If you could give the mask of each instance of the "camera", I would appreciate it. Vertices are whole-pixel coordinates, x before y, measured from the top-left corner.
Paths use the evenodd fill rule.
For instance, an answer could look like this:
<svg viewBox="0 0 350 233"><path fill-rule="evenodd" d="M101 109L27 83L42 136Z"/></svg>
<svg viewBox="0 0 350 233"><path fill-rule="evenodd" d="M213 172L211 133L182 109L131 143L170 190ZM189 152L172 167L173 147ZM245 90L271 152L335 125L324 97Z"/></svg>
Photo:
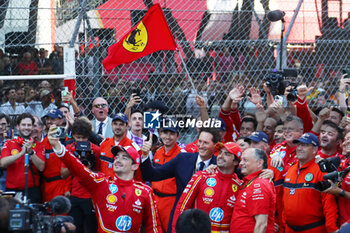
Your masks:
<svg viewBox="0 0 350 233"><path fill-rule="evenodd" d="M286 77L297 77L297 70L295 69L285 69L281 71L274 70L270 71L269 71L265 77L265 80L266 84L270 89L273 96L278 95L284 95L285 87L289 86L288 85L285 81Z"/></svg>
<svg viewBox="0 0 350 233"><path fill-rule="evenodd" d="M62 139L65 139L66 135L66 131L65 127L57 127L56 130L56 134L55 132L54 137Z"/></svg>
<svg viewBox="0 0 350 233"><path fill-rule="evenodd" d="M289 83L291 84L287 84L286 87L291 86L292 86L292 88L289 92L287 96L287 100L291 102L293 102L297 100L298 91L297 90L297 84L295 83Z"/></svg>
<svg viewBox="0 0 350 233"><path fill-rule="evenodd" d="M94 154L91 149L91 143L88 141L76 141L75 150L73 153L85 166L90 168L93 169L96 163L96 159Z"/></svg>
<svg viewBox="0 0 350 233"><path fill-rule="evenodd" d="M332 185L326 180L330 180L334 183L340 183L350 170L350 167L348 167L342 171L338 171L338 167L339 167L341 161L339 157L331 157L322 160L318 163L319 167L322 172L326 172L328 173L323 176L324 181L320 181L317 185L319 190L323 191L329 188Z"/></svg>
<svg viewBox="0 0 350 233"><path fill-rule="evenodd" d="M332 157L321 160L318 164L321 171L321 172L325 172L329 173L337 170L339 166L341 161L339 157L337 155L336 157Z"/></svg>
<svg viewBox="0 0 350 233"><path fill-rule="evenodd" d="M30 204L22 206L19 204L16 205L15 209L9 210L9 231L17 233L17 232L50 233L57 233L61 232L61 228L64 222L69 222L73 223L73 218L70 216L54 216L51 214L63 214L69 212L71 205L69 200L65 197L61 196L57 196L49 202L42 204Z"/></svg>

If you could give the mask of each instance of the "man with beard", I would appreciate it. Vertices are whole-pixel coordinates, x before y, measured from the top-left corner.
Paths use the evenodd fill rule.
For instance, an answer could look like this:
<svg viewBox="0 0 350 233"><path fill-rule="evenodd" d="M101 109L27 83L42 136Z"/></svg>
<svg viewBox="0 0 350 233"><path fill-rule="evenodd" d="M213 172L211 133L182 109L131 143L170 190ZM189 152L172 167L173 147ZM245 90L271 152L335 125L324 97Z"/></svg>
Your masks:
<svg viewBox="0 0 350 233"><path fill-rule="evenodd" d="M71 189L66 185L69 180L61 178L61 166L62 162L60 160L53 151L52 147L49 142L47 135L43 140L42 144L43 143L45 151L46 166L43 172L43 180L41 184L42 196L43 202L48 201L59 195L63 195ZM56 108L54 109L50 109L42 118L45 123L47 129L49 129L52 125L61 126L64 120L62 112ZM66 144L65 137L59 140L64 144Z"/></svg>
<svg viewBox="0 0 350 233"><path fill-rule="evenodd" d="M43 171L45 167L44 147L41 143L31 138L31 134L33 129L34 119L32 115L28 113L23 113L17 117L17 126L19 133L19 137L15 139L11 139L6 141L2 150L0 158L0 166L8 169L7 170L6 191L25 192L25 157L29 155L28 182L28 197L33 203L37 203L41 201L41 195L39 187L39 171Z"/></svg>
<svg viewBox="0 0 350 233"><path fill-rule="evenodd" d="M112 124L112 129L114 136L103 141L100 146L101 152L100 161L101 159L101 172L105 173L106 176L114 177L113 164L113 155L111 152L111 148L118 145L125 147L128 146L132 146L141 156L142 152L141 149L136 143L131 140L126 136L128 128L128 117L123 113L117 113L111 118ZM139 177L136 178L139 179Z"/></svg>
<svg viewBox="0 0 350 233"><path fill-rule="evenodd" d="M342 180L339 187L336 185L332 183L331 187L324 191L331 194L336 195L337 199L338 206L339 212L338 226L341 226L347 222L349 222L350 224L350 173L348 172ZM345 135L343 146L343 153L340 165L339 170L344 170L344 169L349 167L350 165L350 132ZM345 231L343 232L347 232L349 231Z"/></svg>
<svg viewBox="0 0 350 233"><path fill-rule="evenodd" d="M321 147L316 156L317 159L319 157L323 159L330 157L340 156L339 149L343 139L343 129L342 129L337 125L333 122L329 120L327 120L322 123L319 139L320 139L320 145Z"/></svg>
<svg viewBox="0 0 350 233"><path fill-rule="evenodd" d="M108 115L109 108L108 105L107 101L103 98L102 97L98 97L93 101L92 106L92 114L93 112L95 118L92 122L94 128L94 132L104 137L104 138L108 138L113 137L112 124L112 120Z"/></svg>
<svg viewBox="0 0 350 233"><path fill-rule="evenodd" d="M173 222L173 233L174 231L176 222L180 214L186 210L192 208L197 208L203 210L209 215L211 222L211 228L212 232L228 232L230 227L230 223L233 210L236 201L236 197L241 181L238 177L235 171L238 166L242 152L238 145L232 142L226 143L218 143L217 148L221 150L217 158L217 168L214 174L203 171L199 171L194 175L184 191L176 207Z"/></svg>

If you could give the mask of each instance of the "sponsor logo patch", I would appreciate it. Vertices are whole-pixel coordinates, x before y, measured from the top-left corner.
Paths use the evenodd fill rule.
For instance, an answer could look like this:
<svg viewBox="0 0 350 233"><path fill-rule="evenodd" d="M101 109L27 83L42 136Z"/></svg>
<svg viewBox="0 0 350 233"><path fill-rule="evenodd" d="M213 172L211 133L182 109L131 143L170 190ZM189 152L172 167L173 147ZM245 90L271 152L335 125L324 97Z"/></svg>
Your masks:
<svg viewBox="0 0 350 233"><path fill-rule="evenodd" d="M108 194L106 198L107 202L110 204L115 204L117 201L117 197L116 196L112 194Z"/></svg>
<svg viewBox="0 0 350 233"><path fill-rule="evenodd" d="M206 184L210 187L214 187L216 184L217 183L215 178L209 178L206 180Z"/></svg>
<svg viewBox="0 0 350 233"><path fill-rule="evenodd" d="M222 220L224 216L224 212L221 208L217 207L212 209L211 208L209 215L211 220L214 221L218 222L222 221Z"/></svg>
<svg viewBox="0 0 350 233"><path fill-rule="evenodd" d="M123 215L119 217L118 217L116 221L116 226L118 230L123 231L127 231L131 229L132 221L131 217L127 215Z"/></svg>
<svg viewBox="0 0 350 233"><path fill-rule="evenodd" d="M205 196L210 197L212 197L215 193L215 191L211 188L206 188L204 191Z"/></svg>

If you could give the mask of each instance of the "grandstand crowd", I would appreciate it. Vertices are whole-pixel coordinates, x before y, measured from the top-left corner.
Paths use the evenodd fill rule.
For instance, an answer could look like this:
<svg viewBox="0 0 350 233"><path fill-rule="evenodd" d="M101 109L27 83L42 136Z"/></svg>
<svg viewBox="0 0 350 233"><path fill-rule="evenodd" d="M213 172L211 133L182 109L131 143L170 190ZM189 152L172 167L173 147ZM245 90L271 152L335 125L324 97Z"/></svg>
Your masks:
<svg viewBox="0 0 350 233"><path fill-rule="evenodd" d="M228 90L217 111L208 108L208 99L194 93L189 111L199 122L215 118L220 121L220 127L196 129L197 137L193 142L185 144L179 141L182 131L177 124L163 124L157 129L144 129L144 112L160 113L165 122L176 122L176 119L163 117L178 114L159 96L157 100L147 101L136 91L125 90L130 94L121 106L100 97L95 98L90 106L82 106L76 102L72 92L65 91L46 80L39 82L36 89L24 82L16 87L10 85L3 89L0 111L0 191L25 192L24 155L29 155L28 195L31 202L44 203L60 195L69 197L72 207L68 214L73 217L77 232L104 232L110 229L104 221L111 215L122 212L126 222L130 221L130 227L117 221L114 226L118 232L138 231L134 227L139 214L147 215L146 208L137 208L144 204L143 193L150 193L155 215L152 223L145 216L142 229L146 232L185 232L181 228L194 226L201 232L349 232L350 210L350 110L348 106L350 78L344 75L340 78L336 93L330 93L307 84L286 87L283 94L276 97L269 86L265 84L249 88L248 104L241 108L248 87L238 83ZM109 183L107 197L92 190L78 174L83 171L71 168L64 157L73 153L91 173L95 180L106 176ZM209 218L201 218L187 223L181 215L191 208L202 209ZM122 174L136 164L135 175L132 179L134 191L124 188L131 184L119 183L115 179L123 180ZM130 167L119 161L120 150L124 150L133 161ZM60 144L52 139L52 130L62 132L57 136ZM96 196L104 201L103 210L96 201ZM335 175L324 179L323 175L334 171ZM133 200L122 207L118 205L126 200ZM309 107L310 100L317 103L314 108ZM288 97L293 91L295 95L294 101ZM195 218L197 213L192 213L186 218ZM322 169L318 164L325 164L326 170ZM64 145L64 149L58 151L59 145ZM89 144L86 150L80 146ZM183 224L176 224L178 218ZM121 146L125 149L112 149ZM85 112L92 112L87 117ZM209 230L206 224L209 220Z"/></svg>

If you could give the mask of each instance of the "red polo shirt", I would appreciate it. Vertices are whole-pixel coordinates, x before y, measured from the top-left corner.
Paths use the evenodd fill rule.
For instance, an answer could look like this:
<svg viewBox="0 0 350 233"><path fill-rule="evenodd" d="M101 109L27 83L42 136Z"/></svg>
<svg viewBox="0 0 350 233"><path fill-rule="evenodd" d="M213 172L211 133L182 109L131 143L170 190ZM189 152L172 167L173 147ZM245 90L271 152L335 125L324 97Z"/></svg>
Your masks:
<svg viewBox="0 0 350 233"><path fill-rule="evenodd" d="M244 184L240 187L232 217L231 222L230 232L241 233L253 232L256 222L254 216L262 214L264 215L268 215L268 223L266 233L274 233L274 221L275 209L276 197L274 185L267 179L262 179L258 177L261 171L249 175L243 178Z"/></svg>
<svg viewBox="0 0 350 233"><path fill-rule="evenodd" d="M7 171L6 188L13 189L24 189L25 187L25 157L24 155L21 157L12 164L7 167ZM1 158L11 156L19 153L22 151L22 147L20 145L17 141L17 139L12 139L6 141L2 149ZM31 161L29 166L33 169L28 168L28 189L39 185L39 171ZM33 149L38 157L43 161L45 161L44 150L42 143L35 141L33 144ZM33 181L33 176L34 178L34 184Z"/></svg>

